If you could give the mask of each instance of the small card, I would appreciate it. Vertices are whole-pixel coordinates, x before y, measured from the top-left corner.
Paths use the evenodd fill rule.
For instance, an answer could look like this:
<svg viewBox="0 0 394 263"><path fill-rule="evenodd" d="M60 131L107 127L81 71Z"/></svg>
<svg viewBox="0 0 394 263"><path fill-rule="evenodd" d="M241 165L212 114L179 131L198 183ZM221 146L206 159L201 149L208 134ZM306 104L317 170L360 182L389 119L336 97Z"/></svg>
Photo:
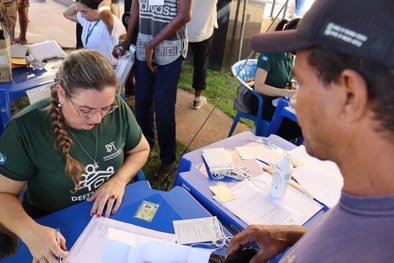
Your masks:
<svg viewBox="0 0 394 263"><path fill-rule="evenodd" d="M143 200L135 216L135 218L137 218L150 222L154 219L153 218L159 207L159 204L157 204Z"/></svg>
<svg viewBox="0 0 394 263"><path fill-rule="evenodd" d="M160 5L160 6L164 5L164 0L149 0L149 5L152 5L150 6L155 5Z"/></svg>
<svg viewBox="0 0 394 263"><path fill-rule="evenodd" d="M216 242L224 239L223 229L220 223L216 217L205 217L207 218L202 218L183 220L173 220L174 229L177 239L177 244L191 244L201 242L210 242L208 241Z"/></svg>
<svg viewBox="0 0 394 263"><path fill-rule="evenodd" d="M227 202L235 199L235 196L225 184L221 182L214 186L210 186L209 188L222 203Z"/></svg>

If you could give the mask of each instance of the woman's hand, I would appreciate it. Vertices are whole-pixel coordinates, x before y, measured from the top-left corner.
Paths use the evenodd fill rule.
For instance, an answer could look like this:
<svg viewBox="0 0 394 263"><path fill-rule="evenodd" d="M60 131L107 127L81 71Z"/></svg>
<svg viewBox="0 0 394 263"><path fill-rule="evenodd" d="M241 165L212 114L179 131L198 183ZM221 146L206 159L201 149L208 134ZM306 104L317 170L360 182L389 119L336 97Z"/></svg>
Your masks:
<svg viewBox="0 0 394 263"><path fill-rule="evenodd" d="M90 202L94 200L94 203L90 213L92 217L95 213L99 218L102 214L103 216L105 206L106 206L105 217L109 217L111 213L116 213L122 202L126 184L114 176L112 178L102 185L94 195L86 200Z"/></svg>
<svg viewBox="0 0 394 263"><path fill-rule="evenodd" d="M68 252L66 246L66 241L64 237L55 229L37 224L36 226L25 235L22 238L28 247L30 252L33 257L33 263L40 262L45 262L54 263L58 262L58 258L64 258L68 256Z"/></svg>

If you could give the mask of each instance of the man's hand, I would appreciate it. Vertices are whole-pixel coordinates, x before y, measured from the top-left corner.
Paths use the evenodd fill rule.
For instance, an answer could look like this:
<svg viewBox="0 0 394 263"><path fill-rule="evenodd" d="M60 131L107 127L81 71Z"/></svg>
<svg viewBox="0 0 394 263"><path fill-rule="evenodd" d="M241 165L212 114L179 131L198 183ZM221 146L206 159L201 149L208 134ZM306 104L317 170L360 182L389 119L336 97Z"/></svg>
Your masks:
<svg viewBox="0 0 394 263"><path fill-rule="evenodd" d="M227 250L226 255L227 256L234 252L240 252L249 244L255 242L258 246L260 248L256 255L251 259L250 263L265 262L279 254L288 246L292 245L298 241L306 231L306 228L300 226L264 225L251 225L245 230L233 237L233 238Z"/></svg>
<svg viewBox="0 0 394 263"><path fill-rule="evenodd" d="M158 68L153 62L154 52L155 48L149 43L146 48L146 62L147 66L150 70L153 73L157 72Z"/></svg>

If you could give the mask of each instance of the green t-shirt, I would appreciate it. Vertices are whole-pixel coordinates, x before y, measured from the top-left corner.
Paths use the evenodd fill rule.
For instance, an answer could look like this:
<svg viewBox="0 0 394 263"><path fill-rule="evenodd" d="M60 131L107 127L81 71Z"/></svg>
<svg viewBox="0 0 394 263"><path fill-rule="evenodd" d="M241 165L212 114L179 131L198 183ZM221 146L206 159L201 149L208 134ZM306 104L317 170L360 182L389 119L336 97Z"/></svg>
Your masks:
<svg viewBox="0 0 394 263"><path fill-rule="evenodd" d="M90 130L80 130L70 129L87 153L94 158L96 145L96 133L97 137L97 151L96 160L100 168L95 169L93 162L75 141L73 137L69 135L73 142L70 155L85 165L85 171L82 175L81 181L75 193L72 179L65 173L65 157L55 146L55 140L51 125L51 120L46 109L49 104L49 99L42 100L28 107L19 113L8 123L0 140L0 174L17 181L28 181L27 197L29 202L38 208L48 212L54 212L84 200L94 194L100 186L110 178L122 166L124 159L124 153L136 147L140 141L142 136L141 130L128 106L120 97L116 97L119 108L103 118L101 123Z"/></svg>
<svg viewBox="0 0 394 263"><path fill-rule="evenodd" d="M263 69L267 71L267 77L265 83L274 87L279 88L284 88L288 85L292 78L292 71L294 58L292 54L287 56L281 52L279 53L261 53L258 59L257 67Z"/></svg>

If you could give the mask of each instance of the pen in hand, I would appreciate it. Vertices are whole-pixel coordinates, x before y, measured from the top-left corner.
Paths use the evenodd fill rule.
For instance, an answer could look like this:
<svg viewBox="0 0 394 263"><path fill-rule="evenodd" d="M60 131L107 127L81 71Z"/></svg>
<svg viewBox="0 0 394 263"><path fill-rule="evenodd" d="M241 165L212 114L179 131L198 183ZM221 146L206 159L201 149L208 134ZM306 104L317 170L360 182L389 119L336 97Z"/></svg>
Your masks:
<svg viewBox="0 0 394 263"><path fill-rule="evenodd" d="M57 228L56 231L56 241L59 246L60 247L61 247L61 243L60 232L60 228ZM61 263L62 261L63 260L59 257L57 257L58 261L58 263Z"/></svg>

